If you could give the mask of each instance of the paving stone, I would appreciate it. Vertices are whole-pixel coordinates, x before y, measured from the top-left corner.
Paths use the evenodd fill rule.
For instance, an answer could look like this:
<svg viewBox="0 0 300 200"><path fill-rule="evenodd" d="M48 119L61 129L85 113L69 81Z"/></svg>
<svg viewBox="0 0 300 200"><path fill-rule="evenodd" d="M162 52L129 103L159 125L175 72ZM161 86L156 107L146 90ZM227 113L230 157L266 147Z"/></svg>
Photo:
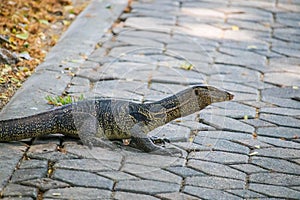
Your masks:
<svg viewBox="0 0 300 200"><path fill-rule="evenodd" d="M142 199L149 200L158 200L158 198L148 195L140 194L125 192L116 192L114 196L114 199L119 200L128 200L126 199L138 200Z"/></svg>
<svg viewBox="0 0 300 200"><path fill-rule="evenodd" d="M0 199L5 200L33 200L33 198L29 197L9 197L5 198L5 197Z"/></svg>
<svg viewBox="0 0 300 200"><path fill-rule="evenodd" d="M152 195L161 193L174 192L178 192L180 188L180 184L162 182L158 181L146 180L124 180L126 181L121 181L116 184L115 189L117 191L125 191L137 193L147 194Z"/></svg>
<svg viewBox="0 0 300 200"><path fill-rule="evenodd" d="M263 184L257 184L251 183L250 182L249 189L257 192L263 194L270 196L270 197L285 198L297 199L300 195L300 192L284 187L280 186L267 185Z"/></svg>
<svg viewBox="0 0 300 200"><path fill-rule="evenodd" d="M14 184L10 183L12 184L8 184L3 191L1 196L4 197L28 197L37 198L38 192L39 191L35 188L30 187L26 186L18 185L19 184Z"/></svg>
<svg viewBox="0 0 300 200"><path fill-rule="evenodd" d="M217 163L210 162L197 160L191 159L190 161L189 159L187 166L204 173L215 176L224 177L242 180L245 180L246 176L247 175L226 165L221 164Z"/></svg>
<svg viewBox="0 0 300 200"><path fill-rule="evenodd" d="M185 185L189 185L198 187L207 188L217 189L221 190L228 189L242 189L244 186L245 182L243 181L225 178L216 177L212 176L194 176L192 177L187 177L185 181Z"/></svg>
<svg viewBox="0 0 300 200"><path fill-rule="evenodd" d="M43 153L47 152L56 151L57 149L57 144L53 143L47 143L45 144L41 144L31 145L28 151L30 153Z"/></svg>
<svg viewBox="0 0 300 200"><path fill-rule="evenodd" d="M29 158L34 159L48 160L54 162L65 159L74 159L79 157L70 154L66 154L61 152L55 151L51 151L53 152L39 153L34 153L28 152L27 155Z"/></svg>
<svg viewBox="0 0 300 200"><path fill-rule="evenodd" d="M202 140L205 138L209 138L222 139L231 140L235 141L243 139L252 139L252 136L249 134L239 132L221 131L201 131L199 133L198 131L196 138L195 137L195 141L196 139L201 141Z"/></svg>
<svg viewBox="0 0 300 200"><path fill-rule="evenodd" d="M257 108L269 107L273 107L273 104L260 101L243 101L244 104L247 105Z"/></svg>
<svg viewBox="0 0 300 200"><path fill-rule="evenodd" d="M150 39L156 41L158 41L162 43L169 42L167 41L171 38L169 34L154 31L142 30L129 30L131 31L127 31L120 33L120 34L124 36L128 36L141 38L145 38ZM153 11L152 9L151 11Z"/></svg>
<svg viewBox="0 0 300 200"><path fill-rule="evenodd" d="M269 96L262 96L262 100L265 102L273 104L281 107L290 108L295 108L299 109L300 107L300 106L299 102L291 99L280 98Z"/></svg>
<svg viewBox="0 0 300 200"><path fill-rule="evenodd" d="M64 144L64 148L68 153L73 154L81 158L91 159L95 159L99 161L100 162L108 161L121 162L121 161L123 158L123 157L120 151L117 150L113 151L112 150L99 147L94 147L91 149L90 149L86 146L80 145L75 142L65 142Z"/></svg>
<svg viewBox="0 0 300 200"><path fill-rule="evenodd" d="M237 200L242 199L234 195L228 193L224 191L213 189L205 188L190 186L185 186L183 190L183 192L187 193L188 194L192 194L190 195L196 196L200 198L207 199L223 200L232 199L237 199Z"/></svg>
<svg viewBox="0 0 300 200"><path fill-rule="evenodd" d="M70 170L60 169L56 169L53 174L53 178L70 184L70 185L80 187L90 187L102 189L106 189L111 190L113 187L114 182L113 181L95 174L93 173L81 171Z"/></svg>
<svg viewBox="0 0 300 200"><path fill-rule="evenodd" d="M74 187L69 187L71 188L56 189L52 189L44 193L43 197L46 199L67 199L80 200L84 199L88 200L103 199L110 199L111 197L111 191L94 188Z"/></svg>
<svg viewBox="0 0 300 200"><path fill-rule="evenodd" d="M188 141L188 139L190 135L190 129L185 127L171 124L166 124L166 125L159 127L155 129L148 134L150 136L154 136L162 138L168 138L171 142L184 141Z"/></svg>
<svg viewBox="0 0 300 200"><path fill-rule="evenodd" d="M156 167L152 167L134 164L125 164L122 168L121 170L127 173L132 174L143 179L145 179L157 181L169 182L179 184L181 183L182 179L181 177L169 172Z"/></svg>
<svg viewBox="0 0 300 200"><path fill-rule="evenodd" d="M237 110L225 109L215 108L211 107L213 108L208 108L202 111L201 110L201 114L206 114L215 115L224 116L236 119L242 119L246 116L250 119L255 117L256 115L256 111L254 110Z"/></svg>
<svg viewBox="0 0 300 200"><path fill-rule="evenodd" d="M212 85L216 87L219 87L228 91L234 92L236 93L253 94L257 94L257 89L256 89L252 87L247 86L240 84L235 83L234 80L234 78L232 82L230 82L226 81L226 79L224 80L220 78L222 77L218 77L214 79L208 78L208 82L211 86ZM236 100L238 96L235 96L234 100L235 99Z"/></svg>
<svg viewBox="0 0 300 200"><path fill-rule="evenodd" d="M254 132L254 127L248 125L237 120L235 120L231 118L220 116L212 115L203 113L203 115L201 112L200 117L201 121L218 129L227 130L237 131L241 132L252 133Z"/></svg>
<svg viewBox="0 0 300 200"><path fill-rule="evenodd" d="M167 26L173 25L173 23L169 21L171 20L153 18L149 17L131 17L126 20L125 25L126 26L138 29L152 30L157 31L163 32L170 33L171 29L172 28ZM174 23L175 25L175 20Z"/></svg>
<svg viewBox="0 0 300 200"><path fill-rule="evenodd" d="M227 140L221 139L215 139L200 137L196 137L194 141L195 143L200 144L204 146L210 147L212 151L213 150L220 151L224 151L233 153L248 154L250 149L244 146Z"/></svg>
<svg viewBox="0 0 300 200"><path fill-rule="evenodd" d="M288 98L300 96L300 91L299 89L295 89L292 87L287 87L281 88L276 87L272 88L266 89L262 91L262 96L270 96L284 98Z"/></svg>
<svg viewBox="0 0 300 200"><path fill-rule="evenodd" d="M204 175L204 174L200 172L190 168L186 167L170 167L165 170L167 170L173 173L185 178L191 176L197 176Z"/></svg>
<svg viewBox="0 0 300 200"><path fill-rule="evenodd" d="M0 166L0 191L2 191L4 187L10 179L12 174L15 170L15 166L16 167L23 156L24 152L26 148L25 144L12 142L10 143L0 143L0 150L1 148L0 155L0 161L1 159Z"/></svg>
<svg viewBox="0 0 300 200"><path fill-rule="evenodd" d="M236 164L234 165L229 165L232 167L248 174L256 173L261 172L266 172L268 171L260 167L250 164Z"/></svg>
<svg viewBox="0 0 300 200"><path fill-rule="evenodd" d="M259 119L246 119L248 120L243 120L241 121L252 126L256 128L265 127L272 127L277 126L273 124Z"/></svg>
<svg viewBox="0 0 300 200"><path fill-rule="evenodd" d="M55 169L59 168L61 169L80 170L88 171L89 172L93 172L109 170L118 170L120 167L120 163L116 162L109 161L105 160L106 161L101 160L89 159L72 159L68 160L59 160L54 166Z"/></svg>
<svg viewBox="0 0 300 200"><path fill-rule="evenodd" d="M292 117L286 116L275 115L267 114L260 114L260 119L276 124L282 126L292 127L299 128L300 126L300 120L296 119Z"/></svg>
<svg viewBox="0 0 300 200"><path fill-rule="evenodd" d="M296 109L284 108L279 108L275 107L271 108L270 107L268 108L262 108L260 109L260 113L264 113L277 114L281 115L294 116L300 116L300 109Z"/></svg>
<svg viewBox="0 0 300 200"><path fill-rule="evenodd" d="M287 173L291 174L295 174L299 175L300 173L300 165L284 160L280 159L269 158L263 157L253 157L251 163L273 171L276 172Z"/></svg>
<svg viewBox="0 0 300 200"><path fill-rule="evenodd" d="M16 183L27 180L33 179L46 177L48 169L48 168L45 167L45 168L26 169L19 169L14 172L11 179L11 182Z"/></svg>
<svg viewBox="0 0 300 200"><path fill-rule="evenodd" d="M248 160L248 156L234 153L223 152L221 151L202 151L198 152L191 152L188 157L190 159L196 159L208 161L219 162L217 163L227 164L242 163L246 163Z"/></svg>
<svg viewBox="0 0 300 200"><path fill-rule="evenodd" d="M254 183L267 184L283 186L293 186L299 184L300 180L300 176L292 175L288 174L276 173L258 173L254 174L251 174L249 179L250 183Z"/></svg>
<svg viewBox="0 0 300 200"><path fill-rule="evenodd" d="M281 72L279 73L275 72L273 73L265 73L264 77L264 81L267 81L265 82L270 83L282 86L292 86L299 85L300 83L299 79L299 75L294 74L285 72Z"/></svg>
<svg viewBox="0 0 300 200"><path fill-rule="evenodd" d="M226 192L242 197L244 199L259 199L266 196L263 195L246 189L235 189L233 190L226 190Z"/></svg>
<svg viewBox="0 0 300 200"><path fill-rule="evenodd" d="M46 191L51 189L62 188L69 187L70 185L64 182L59 181L48 178L39 178L41 179L36 179L25 181L20 182L24 185L25 185L37 188L42 191Z"/></svg>
<svg viewBox="0 0 300 200"><path fill-rule="evenodd" d="M255 138L249 139L237 140L237 142L246 146L253 150L253 149L255 150L256 149L270 147L274 147L271 145L258 140L254 137Z"/></svg>
<svg viewBox="0 0 300 200"><path fill-rule="evenodd" d="M205 131L209 130L211 131L216 129L212 127L202 123L200 123L196 121L183 121L179 123L181 125L188 128L192 131Z"/></svg>
<svg viewBox="0 0 300 200"><path fill-rule="evenodd" d="M42 168L48 168L48 161L44 160L25 160L23 161L22 161L19 167L19 169L27 169Z"/></svg>
<svg viewBox="0 0 300 200"><path fill-rule="evenodd" d="M124 180L137 180L141 179L137 177L127 173L119 171L104 171L102 172L98 172L96 173L100 175L101 176L106 177L116 182Z"/></svg>
<svg viewBox="0 0 300 200"><path fill-rule="evenodd" d="M203 145L198 144L191 142L178 142L174 143L171 143L178 147L182 149L183 149L188 152L199 151L207 151L211 150L211 147Z"/></svg>
<svg viewBox="0 0 300 200"><path fill-rule="evenodd" d="M125 162L123 163L134 164L141 164L141 163L146 166L148 166L159 167L164 168L172 166L183 166L185 162L185 159L180 158L176 157L159 155L154 155L147 153L140 153L138 154L128 154L125 159Z"/></svg>
<svg viewBox="0 0 300 200"><path fill-rule="evenodd" d="M179 192L175 192L171 193L167 193L157 194L158 195L155 195L161 199L170 200L198 200L199 198Z"/></svg>
<svg viewBox="0 0 300 200"><path fill-rule="evenodd" d="M294 149L280 148L266 148L262 149L257 149L255 150L258 154L254 156L261 156L275 158L291 159L300 158L299 150Z"/></svg>
<svg viewBox="0 0 300 200"><path fill-rule="evenodd" d="M296 142L291 141L287 141L281 138L276 138L264 137L260 136L259 138L258 136L258 140L268 144L270 144L277 147L289 148L300 149L300 144Z"/></svg>

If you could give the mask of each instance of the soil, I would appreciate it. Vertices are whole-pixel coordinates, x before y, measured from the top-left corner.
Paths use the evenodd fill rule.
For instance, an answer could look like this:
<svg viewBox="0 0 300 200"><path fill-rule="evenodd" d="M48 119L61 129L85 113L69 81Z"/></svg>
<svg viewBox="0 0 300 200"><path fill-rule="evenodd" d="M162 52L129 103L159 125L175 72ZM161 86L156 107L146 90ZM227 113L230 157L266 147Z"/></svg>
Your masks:
<svg viewBox="0 0 300 200"><path fill-rule="evenodd" d="M0 9L0 110L7 104L17 89L21 87L23 82L33 73L35 69L44 59L48 51L55 45L59 38L81 11L88 5L89 1L81 0L1 0Z"/></svg>

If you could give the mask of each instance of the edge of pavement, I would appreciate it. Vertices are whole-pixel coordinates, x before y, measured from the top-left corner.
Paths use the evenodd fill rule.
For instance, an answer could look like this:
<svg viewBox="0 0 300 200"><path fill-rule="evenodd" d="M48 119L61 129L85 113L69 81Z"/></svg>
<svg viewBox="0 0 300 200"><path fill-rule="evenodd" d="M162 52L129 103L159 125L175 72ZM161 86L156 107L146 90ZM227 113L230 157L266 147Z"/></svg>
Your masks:
<svg viewBox="0 0 300 200"><path fill-rule="evenodd" d="M128 5L128 0L92 0L89 4L77 17L63 34L55 46L48 52L44 61L37 67L35 71L23 84L17 91L6 106L5 105L0 113L0 119L5 119L14 118L31 115L44 111L52 107L44 102L46 102L45 97L48 95L61 95L71 81L72 77L71 72L76 70L85 60L85 57L89 55L94 51L97 44L123 12Z"/></svg>

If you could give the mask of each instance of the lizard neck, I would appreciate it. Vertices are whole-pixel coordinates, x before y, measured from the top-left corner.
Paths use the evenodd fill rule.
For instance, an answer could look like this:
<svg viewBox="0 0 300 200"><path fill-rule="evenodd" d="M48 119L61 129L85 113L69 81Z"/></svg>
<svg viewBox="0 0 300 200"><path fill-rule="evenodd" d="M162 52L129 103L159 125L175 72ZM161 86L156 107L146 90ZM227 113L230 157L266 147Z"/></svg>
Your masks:
<svg viewBox="0 0 300 200"><path fill-rule="evenodd" d="M159 126L167 123L177 118L186 116L194 113L204 108L210 104L209 100L205 98L202 99L204 100L199 102L199 97L195 96L194 92L192 88L189 88L169 97L163 99L159 101L152 103L146 104L155 121L157 121L157 125Z"/></svg>

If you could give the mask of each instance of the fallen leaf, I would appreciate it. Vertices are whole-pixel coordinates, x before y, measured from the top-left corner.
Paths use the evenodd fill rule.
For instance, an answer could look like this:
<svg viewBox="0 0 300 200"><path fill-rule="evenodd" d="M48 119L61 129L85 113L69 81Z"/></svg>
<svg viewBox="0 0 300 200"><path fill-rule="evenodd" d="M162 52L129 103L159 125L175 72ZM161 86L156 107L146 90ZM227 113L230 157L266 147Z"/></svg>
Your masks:
<svg viewBox="0 0 300 200"><path fill-rule="evenodd" d="M16 37L23 40L27 40L29 36L29 33L27 32L22 32L24 33L16 34Z"/></svg>
<svg viewBox="0 0 300 200"><path fill-rule="evenodd" d="M253 152L248 154L249 156L253 156L258 154L258 152Z"/></svg>
<svg viewBox="0 0 300 200"><path fill-rule="evenodd" d="M235 25L234 25L231 27L233 31L239 31L239 27Z"/></svg>

